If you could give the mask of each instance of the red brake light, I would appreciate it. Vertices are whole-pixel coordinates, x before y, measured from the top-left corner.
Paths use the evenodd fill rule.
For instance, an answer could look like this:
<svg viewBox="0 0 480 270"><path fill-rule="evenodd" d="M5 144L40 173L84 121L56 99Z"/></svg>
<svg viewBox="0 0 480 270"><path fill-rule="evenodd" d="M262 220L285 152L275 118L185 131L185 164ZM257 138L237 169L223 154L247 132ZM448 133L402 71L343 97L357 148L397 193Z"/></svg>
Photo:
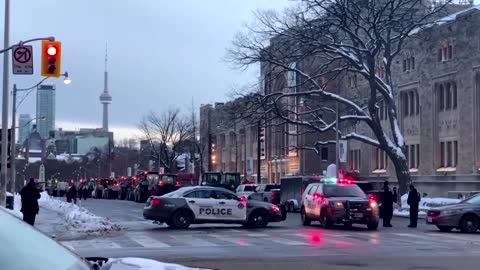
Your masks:
<svg viewBox="0 0 480 270"><path fill-rule="evenodd" d="M273 201L274 200L276 196L275 197L275 193L272 192L270 195L270 201Z"/></svg>
<svg viewBox="0 0 480 270"><path fill-rule="evenodd" d="M163 186L164 184L162 180L160 180L158 184L158 185Z"/></svg>
<svg viewBox="0 0 480 270"><path fill-rule="evenodd" d="M342 178L338 179L339 184L340 183L343 183L345 181L343 180L345 179Z"/></svg>
<svg viewBox="0 0 480 270"><path fill-rule="evenodd" d="M438 210L430 210L427 212L427 216L434 217L438 216L440 215L440 211Z"/></svg>
<svg viewBox="0 0 480 270"><path fill-rule="evenodd" d="M369 195L369 200L371 201L375 201L375 196L371 195Z"/></svg>
<svg viewBox="0 0 480 270"><path fill-rule="evenodd" d="M180 181L176 181L176 182L175 186L179 187L180 185Z"/></svg>
<svg viewBox="0 0 480 270"><path fill-rule="evenodd" d="M322 196L318 193L314 193L313 195L313 199L318 199Z"/></svg>
<svg viewBox="0 0 480 270"><path fill-rule="evenodd" d="M153 200L152 198L151 205L155 205L153 206L157 205L160 205L161 201L160 199L156 198L154 198Z"/></svg>

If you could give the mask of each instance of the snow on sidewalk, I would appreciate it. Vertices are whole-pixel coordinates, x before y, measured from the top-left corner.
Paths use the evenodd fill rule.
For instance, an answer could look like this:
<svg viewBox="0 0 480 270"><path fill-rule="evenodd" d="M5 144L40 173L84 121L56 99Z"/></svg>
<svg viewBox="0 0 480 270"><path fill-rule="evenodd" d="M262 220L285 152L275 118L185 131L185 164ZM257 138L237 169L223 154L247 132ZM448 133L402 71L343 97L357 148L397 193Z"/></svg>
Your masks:
<svg viewBox="0 0 480 270"><path fill-rule="evenodd" d="M74 204L66 202L50 197L47 192L42 192L39 201L40 210L37 218L36 227L48 235L64 239L68 238L70 239L84 237L88 235L96 235L120 230L122 228L119 225L114 223L103 217L96 216L84 208ZM14 198L14 210L10 212L19 217L22 218L22 213L20 212L21 204L21 198L17 193Z"/></svg>
<svg viewBox="0 0 480 270"><path fill-rule="evenodd" d="M180 265L177 264L165 263L148 259L131 257L126 257L124 258L114 258L110 259L107 263L102 269L108 269L113 268L118 269L114 266L116 266L120 269L127 269L126 266L131 266L131 269L147 270L203 270L198 268L193 268ZM208 269L203 269L204 270Z"/></svg>
<svg viewBox="0 0 480 270"><path fill-rule="evenodd" d="M425 197L421 199L419 206L419 217L425 217L427 212L429 209L446 205L458 203L462 200L458 199L444 198L439 197L437 198L431 198ZM407 202L408 194L406 194L401 197L401 201L402 209L395 209L393 215L400 217L409 217L409 210L410 208Z"/></svg>

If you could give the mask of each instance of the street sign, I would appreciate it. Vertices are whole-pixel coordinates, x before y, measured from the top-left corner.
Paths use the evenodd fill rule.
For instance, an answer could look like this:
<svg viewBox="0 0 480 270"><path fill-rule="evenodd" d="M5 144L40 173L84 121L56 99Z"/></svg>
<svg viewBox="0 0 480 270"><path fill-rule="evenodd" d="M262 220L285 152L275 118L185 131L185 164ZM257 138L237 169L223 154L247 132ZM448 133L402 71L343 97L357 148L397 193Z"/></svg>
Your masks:
<svg viewBox="0 0 480 270"><path fill-rule="evenodd" d="M12 52L12 66L13 74L20 75L32 75L33 73L33 50L31 45L18 45L13 47Z"/></svg>

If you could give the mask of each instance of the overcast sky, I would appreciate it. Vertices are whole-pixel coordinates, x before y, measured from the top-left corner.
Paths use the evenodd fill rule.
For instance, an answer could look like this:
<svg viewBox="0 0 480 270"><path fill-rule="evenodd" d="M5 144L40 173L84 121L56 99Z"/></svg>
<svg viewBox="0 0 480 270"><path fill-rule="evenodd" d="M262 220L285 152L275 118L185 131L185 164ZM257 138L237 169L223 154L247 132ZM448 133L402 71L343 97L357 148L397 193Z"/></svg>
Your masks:
<svg viewBox="0 0 480 270"><path fill-rule="evenodd" d="M73 83L65 87L60 79L48 79L57 85L56 119L57 126L66 129L77 129L81 127L101 126L101 106L98 99L103 89L103 79L105 43L108 42L109 89L113 99L110 111L110 127L117 132L116 138L128 136L145 113L151 110L159 112L173 106L180 106L190 111L192 97L197 108L200 104L225 100L233 86L240 86L258 79L256 68L245 72L234 70L226 63L222 62L226 50L230 45L233 37L243 24L252 20L252 11L259 9L282 9L291 3L287 0L61 0L13 0L11 4L11 44L34 37L53 36L63 44L62 70L70 73ZM16 83L19 88L31 86L40 80L39 64L35 64L35 76L10 76L10 84ZM18 112L35 114L35 95L31 94ZM33 44L35 61L39 62L40 42ZM3 29L3 0L1 4L0 24ZM3 43L3 30L0 37Z"/></svg>

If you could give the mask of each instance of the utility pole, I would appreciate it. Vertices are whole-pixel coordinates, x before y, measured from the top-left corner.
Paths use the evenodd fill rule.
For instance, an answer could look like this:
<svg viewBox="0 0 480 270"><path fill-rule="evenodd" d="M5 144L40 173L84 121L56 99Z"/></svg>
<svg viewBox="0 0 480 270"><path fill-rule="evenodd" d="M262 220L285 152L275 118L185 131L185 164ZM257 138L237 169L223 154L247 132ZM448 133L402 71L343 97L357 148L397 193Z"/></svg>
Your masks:
<svg viewBox="0 0 480 270"><path fill-rule="evenodd" d="M2 134L1 149L0 158L1 168L0 175L0 206L6 206L6 195L7 177L7 173L8 131L8 112L9 98L8 94L9 78L9 54L8 50L3 53L3 81L2 104ZM9 15L10 7L10 0L5 0L4 37L4 49L9 48L9 33L10 13Z"/></svg>
<svg viewBox="0 0 480 270"><path fill-rule="evenodd" d="M12 138L11 149L11 162L10 160L11 166L11 188L10 192L15 195L16 188L15 190L16 182L16 106L17 88L15 83L13 86L13 90L12 94L13 98L12 107L12 121L11 134Z"/></svg>
<svg viewBox="0 0 480 270"><path fill-rule="evenodd" d="M261 135L260 137L261 129L261 120L259 120L257 126L257 184L260 184L261 182Z"/></svg>
<svg viewBox="0 0 480 270"><path fill-rule="evenodd" d="M208 171L212 171L212 143L211 126L211 110L212 109L208 108L207 115L207 126L208 124L207 133L208 133L207 136L208 137L207 144L208 142L207 148L207 152L208 158L207 156L208 164Z"/></svg>
<svg viewBox="0 0 480 270"><path fill-rule="evenodd" d="M336 178L340 177L339 176L339 172L338 174L340 168L339 167L340 164L339 159L339 152L340 148L339 137L339 118L340 120L339 111L339 104L337 100L336 103L336 123L335 127L336 131Z"/></svg>

